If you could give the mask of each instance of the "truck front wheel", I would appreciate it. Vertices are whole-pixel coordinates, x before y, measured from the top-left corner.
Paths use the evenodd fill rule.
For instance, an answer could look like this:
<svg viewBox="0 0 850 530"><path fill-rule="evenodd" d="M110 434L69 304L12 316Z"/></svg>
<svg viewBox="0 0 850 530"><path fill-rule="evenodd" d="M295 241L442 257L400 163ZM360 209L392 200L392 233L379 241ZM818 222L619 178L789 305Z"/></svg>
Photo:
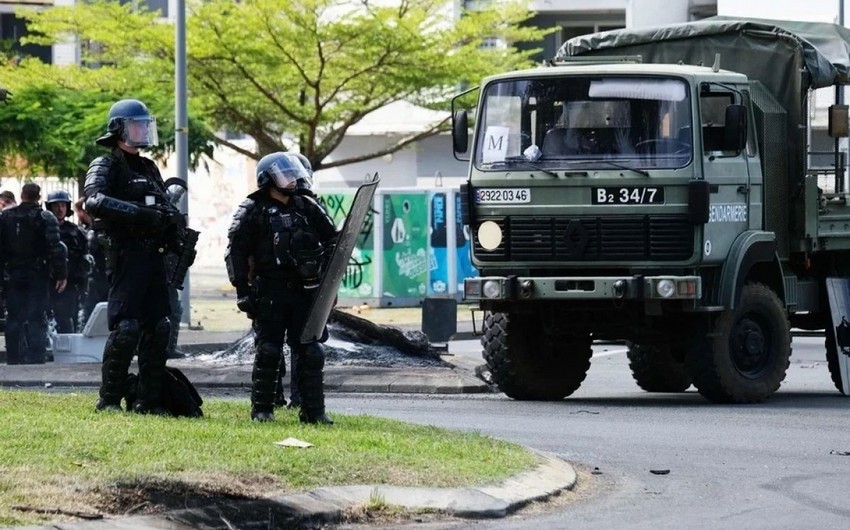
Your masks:
<svg viewBox="0 0 850 530"><path fill-rule="evenodd" d="M629 363L633 377L640 388L648 392L683 392L691 386L691 379L680 356L677 360L670 345L660 346L651 346L643 344L639 344L627 342Z"/></svg>
<svg viewBox="0 0 850 530"><path fill-rule="evenodd" d="M791 348L790 328L782 302L772 290L763 284L749 283L744 286L740 301L735 310L726 310L717 318L710 333L706 337L697 338L695 347L689 350L686 362L694 384L700 393L709 400L721 403L753 403L763 401L777 390L784 379L789 363Z"/></svg>
<svg viewBox="0 0 850 530"><path fill-rule="evenodd" d="M578 389L586 376L592 354L590 335L560 340L563 337L547 337L539 318L529 315L501 313L486 313L482 341L484 358L491 373L492 379L499 389L509 397L519 400L559 400L570 395Z"/></svg>

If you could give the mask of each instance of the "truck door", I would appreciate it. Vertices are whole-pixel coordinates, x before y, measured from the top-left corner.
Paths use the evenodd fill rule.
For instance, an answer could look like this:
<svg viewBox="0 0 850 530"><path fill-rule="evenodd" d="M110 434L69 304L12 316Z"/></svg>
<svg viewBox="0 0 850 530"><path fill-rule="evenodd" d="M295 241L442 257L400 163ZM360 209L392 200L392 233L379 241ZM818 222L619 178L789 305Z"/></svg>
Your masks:
<svg viewBox="0 0 850 530"><path fill-rule="evenodd" d="M746 151L730 150L727 139L725 124L726 109L730 104L741 103L739 93L713 84L704 84L700 92L699 107L703 176L711 185L709 220L705 226L703 244L704 260L708 262L722 262L726 256L724 249L729 249L738 234L746 230L749 223L750 201L750 181Z"/></svg>

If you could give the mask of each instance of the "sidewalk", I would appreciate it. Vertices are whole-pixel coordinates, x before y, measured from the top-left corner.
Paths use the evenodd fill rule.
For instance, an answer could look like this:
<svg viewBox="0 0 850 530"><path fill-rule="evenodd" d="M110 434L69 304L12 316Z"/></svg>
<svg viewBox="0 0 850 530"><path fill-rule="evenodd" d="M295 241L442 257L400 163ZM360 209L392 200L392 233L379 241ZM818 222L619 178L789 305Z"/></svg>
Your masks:
<svg viewBox="0 0 850 530"><path fill-rule="evenodd" d="M329 392L455 394L491 392L490 386L474 376L473 367L482 362L477 340L449 341L447 354L441 357L451 366L425 368L330 365L325 367L325 389ZM49 363L42 365L0 365L0 387L33 387L56 386L97 387L101 383L100 363L82 363L66 364ZM227 365L195 362L189 357L181 360L169 360L167 364L181 369L197 388L251 388L251 364ZM179 335L178 348L190 354L209 353L225 349L243 336L245 332L215 332L184 330Z"/></svg>

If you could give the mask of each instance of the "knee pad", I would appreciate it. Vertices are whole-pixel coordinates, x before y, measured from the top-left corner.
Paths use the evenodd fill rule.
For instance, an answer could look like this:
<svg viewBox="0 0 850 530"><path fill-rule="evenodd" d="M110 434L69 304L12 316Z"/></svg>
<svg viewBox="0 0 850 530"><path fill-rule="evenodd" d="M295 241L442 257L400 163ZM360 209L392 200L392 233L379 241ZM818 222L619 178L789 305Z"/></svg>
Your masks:
<svg viewBox="0 0 850 530"><path fill-rule="evenodd" d="M295 348L294 352L298 359L299 370L308 371L323 369L325 358L323 349L320 343L312 343L305 345L301 345Z"/></svg>
<svg viewBox="0 0 850 530"><path fill-rule="evenodd" d="M282 346L271 342L261 342L256 345L255 367L277 371L279 367L282 354Z"/></svg>
<svg viewBox="0 0 850 530"><path fill-rule="evenodd" d="M114 330L109 337L108 342L112 350L123 357L126 356L132 357L141 334L141 324L139 320L133 319L124 319L119 322Z"/></svg>
<svg viewBox="0 0 850 530"><path fill-rule="evenodd" d="M166 345L170 336L171 330L171 323L168 317L163 317L153 326L152 333L153 336L157 342L162 342Z"/></svg>

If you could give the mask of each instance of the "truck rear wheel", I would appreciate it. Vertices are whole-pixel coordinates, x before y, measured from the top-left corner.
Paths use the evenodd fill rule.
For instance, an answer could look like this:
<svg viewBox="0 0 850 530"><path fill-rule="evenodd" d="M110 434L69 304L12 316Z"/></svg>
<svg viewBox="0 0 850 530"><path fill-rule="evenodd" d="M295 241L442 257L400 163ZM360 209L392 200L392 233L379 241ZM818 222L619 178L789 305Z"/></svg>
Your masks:
<svg viewBox="0 0 850 530"><path fill-rule="evenodd" d="M837 390L844 395L837 349L835 338L835 332L831 323L831 322L826 325L825 330L826 339L825 343L826 351L826 358L829 371L832 380Z"/></svg>
<svg viewBox="0 0 850 530"><path fill-rule="evenodd" d="M629 364L633 377L640 388L648 392L683 392L691 386L691 379L682 360L675 358L670 346L650 346L633 343L627 343L629 348L628 352Z"/></svg>
<svg viewBox="0 0 850 530"><path fill-rule="evenodd" d="M688 353L686 362L694 384L700 393L709 400L721 403L753 403L763 401L776 391L785 377L790 357L790 328L782 302L770 288L762 284L750 283L744 286L739 305L733 310L726 310L715 320L711 334L697 339L697 344Z"/></svg>
<svg viewBox="0 0 850 530"><path fill-rule="evenodd" d="M482 342L484 358L491 373L492 379L499 389L509 397L519 400L559 400L570 395L578 389L586 376L592 354L590 335L555 341L556 337L547 337L539 319L529 315L519 315L504 313L487 313L484 321Z"/></svg>

